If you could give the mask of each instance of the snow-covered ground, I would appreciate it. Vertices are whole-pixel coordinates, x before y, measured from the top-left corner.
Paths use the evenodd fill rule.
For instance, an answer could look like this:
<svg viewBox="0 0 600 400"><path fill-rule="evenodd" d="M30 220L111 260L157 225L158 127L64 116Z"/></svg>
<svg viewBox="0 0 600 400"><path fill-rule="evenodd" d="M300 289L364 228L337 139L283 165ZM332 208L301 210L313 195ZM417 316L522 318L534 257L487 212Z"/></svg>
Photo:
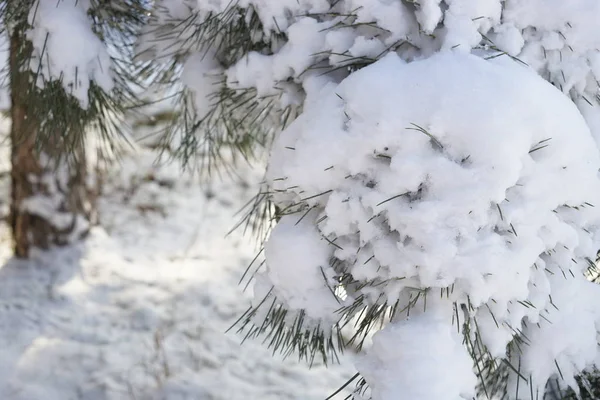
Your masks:
<svg viewBox="0 0 600 400"><path fill-rule="evenodd" d="M254 193L261 169L241 168L240 177L206 180L182 172L177 164L157 168L153 163L157 154L141 151L127 157L110 171L99 204L101 225L93 230L86 241L70 248L37 254L33 260L25 262L12 259L6 223L0 224L0 400L115 400L120 399L149 400L323 399L355 373L350 366L315 366L311 369L295 360L276 357L258 341L240 342L240 337L226 330L249 305L237 282L256 250L253 240L238 233L224 237L235 221L234 214ZM2 201L6 204L7 184L2 183Z"/></svg>

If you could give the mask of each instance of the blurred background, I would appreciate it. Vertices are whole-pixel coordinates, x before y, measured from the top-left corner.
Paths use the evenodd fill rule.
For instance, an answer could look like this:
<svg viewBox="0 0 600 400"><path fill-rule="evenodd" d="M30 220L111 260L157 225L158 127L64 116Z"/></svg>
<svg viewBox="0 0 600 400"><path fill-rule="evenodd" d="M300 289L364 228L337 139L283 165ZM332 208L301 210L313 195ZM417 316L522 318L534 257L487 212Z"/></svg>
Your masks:
<svg viewBox="0 0 600 400"><path fill-rule="evenodd" d="M167 156L169 151L153 140L153 134L166 110L156 105L148 118L130 120L131 131L125 133L129 141L119 158L104 159L94 175L97 188L97 222L84 239L69 246L42 251L33 250L29 259L13 258L13 244L8 223L10 194L10 166L9 143L2 139L0 164L0 400L112 400L121 399L148 400L325 399L354 373L343 365L324 366L317 363L310 369L293 355L286 359L272 354L260 339L242 342L243 337L228 329L249 307L249 294L238 282L259 248L256 239L239 229L226 236L240 218L239 210L255 195L264 170L264 164L239 162L234 173L201 175ZM6 140L11 122L5 111L1 120L0 133ZM6 110L7 95L1 95Z"/></svg>

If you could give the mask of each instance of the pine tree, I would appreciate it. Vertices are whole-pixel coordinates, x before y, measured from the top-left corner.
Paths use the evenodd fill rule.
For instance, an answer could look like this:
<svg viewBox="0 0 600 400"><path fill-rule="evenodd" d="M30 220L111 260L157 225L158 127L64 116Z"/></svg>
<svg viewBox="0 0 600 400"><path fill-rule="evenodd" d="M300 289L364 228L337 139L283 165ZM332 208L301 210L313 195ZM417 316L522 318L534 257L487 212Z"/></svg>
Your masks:
<svg viewBox="0 0 600 400"><path fill-rule="evenodd" d="M94 221L94 205L95 191L90 178L86 153L90 137L98 136L105 146L113 147L119 143L124 108L132 106L135 100L136 73L132 63L132 52L136 29L142 24L146 14L145 2L132 0L112 1L91 0L87 1L60 0L56 2L37 0L15 1L0 2L0 17L4 34L10 43L10 54L6 80L11 93L12 191L10 220L15 243L15 256L26 258L32 248L43 248L70 243L84 235Z"/></svg>
<svg viewBox="0 0 600 400"><path fill-rule="evenodd" d="M425 1L341 0L206 2L158 0L137 49L154 62L151 74L159 86L179 85L172 96L182 109L164 135L167 142L177 133L183 134L178 156L191 160L196 153L216 158L231 145L248 157L249 141L269 146L275 137L264 187L250 205L245 222L268 240L242 280L254 280L255 302L235 325L248 337L263 336L270 348L311 361L335 361L338 352L351 346L366 354L357 366L355 397L382 400L404 398L437 399L481 398L569 398L576 392L595 393L593 371L581 373L595 363L598 314L588 306L598 299L596 259L599 215L593 204L599 189L597 139L600 39L596 27L600 9L594 0L580 0L568 3L509 0L429 0ZM488 183L499 192L485 192ZM556 87L542 82L532 71Z"/></svg>
<svg viewBox="0 0 600 400"><path fill-rule="evenodd" d="M599 247L600 211L593 204L600 194L597 96L600 77L600 38L596 32L600 9L594 0L554 3L551 12L545 2L512 0L446 0L410 1L358 0L136 1L64 0L54 3L33 0L2 2L2 23L11 42L10 78L13 126L13 224L19 256L25 256L30 247L69 242L87 217L84 173L86 140L93 129L110 141L120 129L122 110L134 101L132 86L139 79L150 81L179 107L163 137L165 146L178 142L176 156L210 170L231 149L250 159L257 144L272 149L264 184L243 221L268 240L242 280L254 282L255 302L235 325L248 337L262 336L273 349L314 362L335 362L338 353L351 346L363 354L357 365L355 397L383 400L407 397L433 400L499 396L505 398L567 398L580 389L593 394L599 314L592 305L598 300L596 253ZM142 24L136 67L131 61L134 36ZM67 46L76 57L66 57L58 50Z"/></svg>

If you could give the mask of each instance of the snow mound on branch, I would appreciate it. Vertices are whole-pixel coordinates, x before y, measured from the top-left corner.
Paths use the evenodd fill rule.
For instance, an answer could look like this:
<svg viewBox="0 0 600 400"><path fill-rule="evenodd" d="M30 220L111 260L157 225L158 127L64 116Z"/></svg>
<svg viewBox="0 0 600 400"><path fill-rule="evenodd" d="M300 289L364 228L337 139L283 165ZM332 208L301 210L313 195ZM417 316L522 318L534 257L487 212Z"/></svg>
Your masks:
<svg viewBox="0 0 600 400"><path fill-rule="evenodd" d="M285 300L290 308L297 310L304 309L309 315L323 319L330 319L334 313L340 306L328 288L330 281L325 274L332 255L332 247L322 239L321 235L315 226L315 214L304 218L298 222L298 218L294 216L284 216L274 229L274 233L265 246L265 255L269 260L267 267L267 274L278 299ZM309 279L305 279L308 274Z"/></svg>
<svg viewBox="0 0 600 400"><path fill-rule="evenodd" d="M597 311L579 305L599 302L599 289L584 276L595 260L599 242L600 209L592 205L600 196L600 157L589 129L574 103L526 67L507 59L487 61L469 54L445 52L408 64L393 54L355 73L337 85L324 86L305 111L275 142L267 174L277 207L292 215L283 222L292 228L289 218L300 220L310 208L316 217L311 220L334 258L323 267L323 251L304 251L302 279L313 282L298 284L298 266L286 267L285 257L267 257L267 277L276 287L286 287L287 306L295 305L289 298L305 298L304 287L324 287L323 276L350 276L356 285L346 289L344 303L397 304L400 311L414 307L444 310L463 309L452 322L462 330L464 324L475 321L477 337L493 357L507 358L507 347L514 337L543 337L521 354L521 374L532 379L533 390L542 390L547 380L555 374L567 384L573 384L572 376L595 360ZM305 220L296 231L300 244L315 240L314 230L304 228ZM539 368L540 353L559 368ZM310 314L318 305L305 305L307 316L322 321L322 313ZM270 241L277 242L290 232L274 229ZM567 335L560 333L574 324L582 328ZM426 294L445 300L432 305ZM457 399L458 393L447 393L447 399ZM577 288L577 298L565 294ZM407 312L398 312L395 318L400 320ZM520 386L529 393L528 383Z"/></svg>
<svg viewBox="0 0 600 400"><path fill-rule="evenodd" d="M451 397L447 394L462 393L469 398L473 397L473 389L477 383L475 375L472 370L472 361L466 350L461 344L462 338L452 326L450 318L443 319L438 316L427 314L422 314L399 323L390 325L376 335L369 355L363 358L359 365L365 372L364 376L371 385L373 398L435 400L446 399L457 400L461 397Z"/></svg>
<svg viewBox="0 0 600 400"><path fill-rule="evenodd" d="M82 108L87 108L89 104L88 92L91 81L107 92L111 91L114 86L111 67L112 63L105 44L100 39L92 30L91 21L87 14L91 5L88 0L62 0L57 2L53 1L39 1L31 8L28 21L31 26L26 38L32 42L32 56L29 67L37 76L36 84L43 88L48 81L60 80L66 92L72 94L79 102Z"/></svg>

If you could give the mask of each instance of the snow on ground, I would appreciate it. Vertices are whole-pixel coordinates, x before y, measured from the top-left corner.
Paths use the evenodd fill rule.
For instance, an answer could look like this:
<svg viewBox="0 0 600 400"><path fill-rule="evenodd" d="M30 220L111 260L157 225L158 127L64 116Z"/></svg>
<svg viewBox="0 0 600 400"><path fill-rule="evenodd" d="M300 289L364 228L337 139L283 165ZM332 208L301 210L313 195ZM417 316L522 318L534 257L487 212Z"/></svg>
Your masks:
<svg viewBox="0 0 600 400"><path fill-rule="evenodd" d="M323 399L355 373L349 366L315 366L311 369L295 360L276 357L258 341L248 341L241 345L239 335L225 332L247 307L247 297L236 283L256 250L252 241L238 233L224 238L234 221L234 214L254 192L261 171L243 167L239 178L206 181L182 172L176 164L157 168L153 163L157 155L144 150L114 166L105 183L105 193L99 202L101 226L94 229L86 241L70 248L37 254L31 262L11 259L8 231L4 222L0 227L0 399L5 400L147 400Z"/></svg>

